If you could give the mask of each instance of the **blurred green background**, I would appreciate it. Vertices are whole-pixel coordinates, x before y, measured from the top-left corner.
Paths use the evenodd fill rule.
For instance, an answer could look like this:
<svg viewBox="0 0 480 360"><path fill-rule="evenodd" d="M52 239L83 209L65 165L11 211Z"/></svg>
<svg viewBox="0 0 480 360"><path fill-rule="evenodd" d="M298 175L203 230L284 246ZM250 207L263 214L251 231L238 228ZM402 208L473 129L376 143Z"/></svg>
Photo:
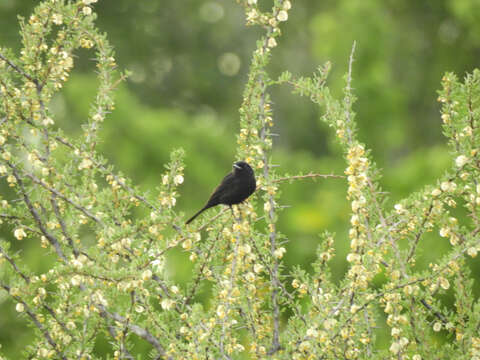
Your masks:
<svg viewBox="0 0 480 360"><path fill-rule="evenodd" d="M228 172L234 159L239 108L251 53L261 32L259 28L245 28L242 8L232 0L138 0L101 0L95 6L98 16L98 26L107 33L116 50L118 67L132 71L131 79L117 91L116 110L105 120L100 148L116 167L131 178L145 190L154 188L172 149L181 147L186 150L186 173L178 205L188 216L201 206L212 189L223 175ZM390 204L434 181L451 163L441 132L437 92L443 72L454 71L461 77L478 66L480 51L480 2L476 0L306 0L293 2L288 22L281 26L283 33L269 69L273 77L287 69L298 76L309 75L328 59L333 63L330 85L336 95L341 96L344 76L353 40L358 41L353 72L353 87L358 100L355 106L361 141L366 143L383 174L382 184L390 197ZM349 204L345 200L345 180L305 181L282 185L281 205L291 205L280 216L279 228L288 238L286 261L287 266L300 265L308 269L319 241L318 234L327 229L337 234L336 243L338 255L331 265L335 276L340 279L346 268L345 256L348 251ZM291 95L289 88L272 88L275 127L280 136L275 142L273 158L281 173L342 173L345 165L328 129L319 121L320 111L306 99ZM78 132L87 115L96 85L92 52L82 50L77 53L75 69L69 82L51 104L57 122L71 134ZM17 14L27 18L38 1L22 0L0 0L0 45L19 51L20 41ZM18 334L24 327L12 312L13 305L0 296L0 342L8 355L22 349L22 341ZM448 247L447 240L433 234L421 244L419 264L426 265ZM45 262L34 250L26 248L25 253L34 269L41 269ZM258 0L261 6L269 6L270 1ZM3 237L11 238L3 227ZM480 273L478 262L472 265Z"/></svg>

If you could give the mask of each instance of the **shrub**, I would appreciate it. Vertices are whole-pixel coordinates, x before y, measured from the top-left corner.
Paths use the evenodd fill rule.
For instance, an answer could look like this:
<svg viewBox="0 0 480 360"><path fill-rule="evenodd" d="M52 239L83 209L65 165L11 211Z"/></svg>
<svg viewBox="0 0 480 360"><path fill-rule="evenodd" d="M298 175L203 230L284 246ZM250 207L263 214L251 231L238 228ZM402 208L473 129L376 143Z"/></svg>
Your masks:
<svg viewBox="0 0 480 360"><path fill-rule="evenodd" d="M390 209L379 183L380 174L365 145L357 140L352 85L353 47L345 82L344 99L333 98L327 84L329 64L320 67L313 76L296 78L286 71L276 80L265 70L280 39L280 24L287 20L291 2L277 0L270 11L260 11L255 0L242 1L248 25L259 25L265 30L254 51L240 113L237 155L255 167L259 186L255 196L232 216L226 210L187 226L175 207L180 184L184 181L183 150L175 150L156 190L144 195L128 178L113 169L97 150L98 130L114 106L113 91L126 76L117 72L113 51L105 36L95 26L91 0L68 2L51 0L41 2L27 21L21 21L23 49L19 57L7 49L0 49L0 174L9 187L1 199L0 220L13 236L0 242L1 287L15 303L16 312L27 319L34 330L34 340L25 347L25 358L86 359L100 357L94 343L105 337L111 344L114 358L136 358L149 352L152 358L178 359L235 358L315 359L395 358L399 359L480 358L480 306L473 293L473 279L466 261L480 250L480 186L479 131L480 72L474 71L461 82L452 74L444 75L440 96L444 134L449 140L452 158L451 168L435 183L409 196ZM346 161L347 197L351 204L349 269L341 282L332 281L328 264L334 255L334 242L346 241L326 231L322 236L312 274L298 267L291 271L282 266L286 236L276 229L280 195L278 183L314 177L336 177L311 173L292 176L280 174L271 163L273 112L269 89L274 85L291 86L294 93L307 97L322 108L324 121L333 129L332 135L341 147ZM66 135L57 125L49 107L52 96L62 88L74 65L74 52L80 48L94 49L99 86L80 137ZM193 264L192 280L183 287L171 281L165 263L169 252L181 246ZM444 256L425 269L417 267L418 246L427 232L439 232L438 242L450 242ZM39 257L53 252L54 258L41 273L30 270L25 258L15 250L19 241L35 241L40 244ZM390 333L389 349L379 348L376 328L384 313ZM211 286L211 295L206 303L198 299L201 289Z"/></svg>

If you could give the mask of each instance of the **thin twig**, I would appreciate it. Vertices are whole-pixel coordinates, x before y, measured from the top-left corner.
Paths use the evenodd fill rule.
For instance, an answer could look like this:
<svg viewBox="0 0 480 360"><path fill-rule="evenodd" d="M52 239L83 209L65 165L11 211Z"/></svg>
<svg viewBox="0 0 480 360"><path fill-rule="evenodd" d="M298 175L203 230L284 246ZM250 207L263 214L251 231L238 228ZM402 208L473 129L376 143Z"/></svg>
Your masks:
<svg viewBox="0 0 480 360"><path fill-rule="evenodd" d="M44 337L56 352L59 357L63 360L67 360L67 358L60 349L59 345L54 341L47 328L46 329L38 319L36 315L26 303L23 299L16 295L12 295L10 292L10 287L0 282L0 287L6 291L19 303L23 305L25 311L35 325L40 331Z"/></svg>
<svg viewBox="0 0 480 360"><path fill-rule="evenodd" d="M75 257L78 257L79 253L74 244L74 243L73 239L69 235L64 221L60 214L59 208L56 199L56 195L52 193L51 199L51 203L54 210L55 215L60 225L63 234L67 240L70 246L71 247Z"/></svg>
<svg viewBox="0 0 480 360"><path fill-rule="evenodd" d="M272 181L274 183L286 181L302 179L313 178L335 178L344 179L345 177L344 175L326 174L319 174L309 173L311 174L292 176L279 178Z"/></svg>
<svg viewBox="0 0 480 360"><path fill-rule="evenodd" d="M231 265L230 274L230 282L226 298L225 316L222 320L221 329L220 341L219 345L221 354L224 359L231 359L231 357L225 353L224 344L225 339L226 335L226 319L229 313L231 304L230 298L233 290L235 286L235 282L237 269L238 251L240 241L240 237L239 239L238 235L234 245L233 257ZM241 223L241 219L235 219L239 225Z"/></svg>
<svg viewBox="0 0 480 360"><path fill-rule="evenodd" d="M353 134L352 133L352 129L351 125L352 121L350 114L350 112L352 105L351 85L352 79L352 69L354 60L354 56L356 45L356 40L353 43L351 52L349 60L347 78L347 82L345 90L346 90L346 96L344 97L345 105L345 121L347 125L346 127L348 139L348 143L351 144L353 140L352 139Z"/></svg>
<svg viewBox="0 0 480 360"><path fill-rule="evenodd" d="M33 77L29 75L19 67L12 62L1 53L0 54L0 59L4 60L8 65L18 73L20 74L32 82L36 85L38 84L38 80L34 79Z"/></svg>
<svg viewBox="0 0 480 360"><path fill-rule="evenodd" d="M17 182L21 192L23 196L23 199L28 209L41 232L45 236L49 242L54 248L57 254L63 261L68 261L61 247L59 242L52 234L48 232L43 223L37 211L33 205L26 191L24 186L23 181L19 175L15 166L12 163L8 162L7 163L11 168L14 176Z"/></svg>
<svg viewBox="0 0 480 360"><path fill-rule="evenodd" d="M438 318L443 324L446 324L447 322L446 318L439 312L434 310L425 300L426 299L419 299L420 303L431 312L432 312L434 316Z"/></svg>
<svg viewBox="0 0 480 360"><path fill-rule="evenodd" d="M128 327L131 331L151 344L157 351L161 356L166 356L165 350L156 337L151 334L148 330L141 327L137 325L132 323L128 323ZM100 315L103 317L107 317L112 319L123 324L127 323L127 319L124 317L116 313L109 312L104 305L100 304L95 304L95 307L100 310ZM168 359L172 359L169 355Z"/></svg>
<svg viewBox="0 0 480 360"><path fill-rule="evenodd" d="M15 271L16 272L24 279L26 283L30 283L30 279L20 270L12 258L6 253L4 249L0 246L0 252L5 259L9 262Z"/></svg>
<svg viewBox="0 0 480 360"><path fill-rule="evenodd" d="M269 230L270 250L271 257L273 264L271 275L271 294L273 329L272 343L271 348L268 352L269 356L273 354L281 348L279 339L280 335L280 312L278 300L278 293L279 281L278 277L279 267L278 261L275 255L275 252L277 248L276 237L277 236L274 222L275 216L275 203L273 195L268 194L267 202L270 206L268 213ZM260 71L258 78L258 87L260 90L260 97L258 105L259 112L259 116L262 121L263 125L260 132L260 138L264 143L269 133L268 125L265 121L266 116L265 115L266 93L268 85L265 82L264 75ZM267 153L264 150L263 155L264 171L263 176L267 184L270 180L270 167ZM263 42L262 49L264 52L268 48L267 39L269 35L273 30L272 27L267 27L267 35Z"/></svg>
<svg viewBox="0 0 480 360"><path fill-rule="evenodd" d="M450 266L451 261L455 261L467 251L467 248L463 248L454 255L451 260L446 263L442 268L435 272L434 272L427 276L400 284L392 288L387 289L381 292L376 294L371 294L374 296L369 300L367 301L348 317L340 327L338 331L330 338L333 340L340 335L341 329L353 319L357 314L374 301L380 297L383 297L385 294L394 292L407 286L412 285L423 282L430 279L434 278L440 274L447 268ZM480 243L480 239L477 243Z"/></svg>
<svg viewBox="0 0 480 360"><path fill-rule="evenodd" d="M160 208L151 203L143 196L136 193L134 189L129 186L124 182L116 175L111 172L102 164L92 157L87 157L96 167L106 173L113 177L114 180L125 190L133 197L146 205L153 210L160 211ZM79 150L78 148L68 141L62 137L56 136L55 139L62 144L69 148L73 150Z"/></svg>
<svg viewBox="0 0 480 360"><path fill-rule="evenodd" d="M423 219L422 223L416 236L413 244L408 254L406 261L408 263L412 258L415 252L421 237L425 231L425 225L427 221L430 216L433 209L433 201L430 205L428 210Z"/></svg>
<svg viewBox="0 0 480 360"><path fill-rule="evenodd" d="M207 264L211 259L210 260L210 255L214 247L217 243L217 241L212 241L211 245L210 246L207 251L207 253L204 258L204 261L200 267L198 274L196 278L193 283L193 287L191 288L190 293L185 299L183 302L186 305L188 305L194 296L202 278L204 270ZM215 240L218 240L218 236L217 239Z"/></svg>

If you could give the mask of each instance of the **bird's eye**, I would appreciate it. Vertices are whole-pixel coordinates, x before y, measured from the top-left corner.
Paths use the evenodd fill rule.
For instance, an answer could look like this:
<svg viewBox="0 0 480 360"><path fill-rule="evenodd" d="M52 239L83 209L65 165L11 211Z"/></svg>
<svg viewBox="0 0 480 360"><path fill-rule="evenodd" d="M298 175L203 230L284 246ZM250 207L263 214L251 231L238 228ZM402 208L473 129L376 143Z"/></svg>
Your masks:
<svg viewBox="0 0 480 360"><path fill-rule="evenodd" d="M242 161L238 161L233 164L233 167L239 170L244 170L249 168L249 166L246 162Z"/></svg>

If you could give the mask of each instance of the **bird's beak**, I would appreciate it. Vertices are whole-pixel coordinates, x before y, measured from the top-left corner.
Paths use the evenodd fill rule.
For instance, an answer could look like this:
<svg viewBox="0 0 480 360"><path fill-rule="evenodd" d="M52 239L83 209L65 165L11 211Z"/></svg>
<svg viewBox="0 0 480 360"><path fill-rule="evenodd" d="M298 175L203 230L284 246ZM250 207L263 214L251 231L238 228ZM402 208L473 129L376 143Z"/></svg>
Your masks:
<svg viewBox="0 0 480 360"><path fill-rule="evenodd" d="M234 162L233 167L237 169L241 169L241 167L235 163Z"/></svg>

